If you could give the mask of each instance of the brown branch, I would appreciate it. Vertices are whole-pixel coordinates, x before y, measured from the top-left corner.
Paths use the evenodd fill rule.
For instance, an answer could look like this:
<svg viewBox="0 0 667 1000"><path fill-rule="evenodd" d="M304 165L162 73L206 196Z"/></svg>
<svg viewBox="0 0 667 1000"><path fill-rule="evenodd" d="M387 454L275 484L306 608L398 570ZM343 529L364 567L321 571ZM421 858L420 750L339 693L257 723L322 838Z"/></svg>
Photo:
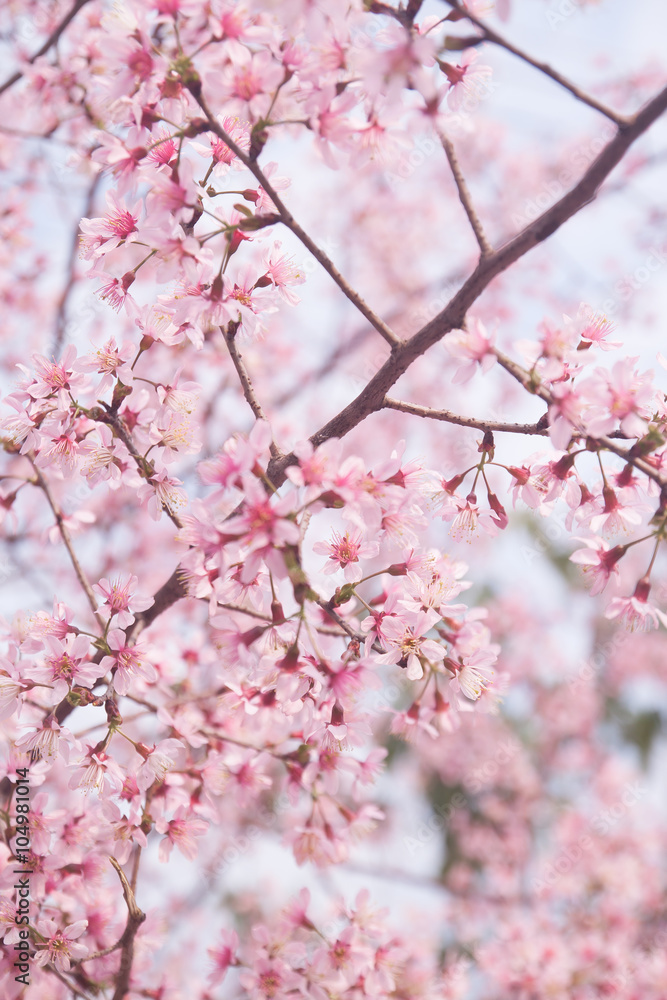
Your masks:
<svg viewBox="0 0 667 1000"><path fill-rule="evenodd" d="M244 396L256 419L266 421L267 419L262 407L257 398L249 375L235 341L238 324L231 323L225 328L221 328L229 353L240 381ZM271 454L273 459L279 459L282 454L272 439L270 447Z"/></svg>
<svg viewBox="0 0 667 1000"><path fill-rule="evenodd" d="M470 193L460 167L453 143L441 132L437 132L451 169L461 202L480 249L482 256L491 254L493 249L486 236L478 216L473 205Z"/></svg>
<svg viewBox="0 0 667 1000"><path fill-rule="evenodd" d="M201 91L201 84L189 84L189 90L206 115L207 123L206 131L212 131L224 142L255 177L269 196L278 210L281 222L290 229L317 260L345 295L384 339L393 347L400 344L400 340L378 315L374 313L361 297L349 284L330 259L313 241L295 219L256 162L241 149L221 126L210 110Z"/></svg>
<svg viewBox="0 0 667 1000"><path fill-rule="evenodd" d="M123 1000L128 990L134 951L134 940L141 924L147 918L136 902L134 892L119 863L113 856L109 860L117 872L123 889L123 893L128 910L128 917L126 927L121 939L121 959L116 981L116 986L112 1000Z"/></svg>
<svg viewBox="0 0 667 1000"><path fill-rule="evenodd" d="M667 86L642 108L627 125L618 131L572 189L504 245L481 259L473 272L443 310L408 341L396 346L387 361L354 400L309 438L316 447L332 437L343 437L372 413L382 408L388 390L405 373L412 363L453 329L461 328L468 310L494 278L555 232L568 220L594 199L601 184L621 160L629 148L667 108ZM278 487L285 481L285 468L297 462L295 454L289 454L278 462L271 462L267 471L272 482Z"/></svg>
<svg viewBox="0 0 667 1000"><path fill-rule="evenodd" d="M447 410L438 410L386 397L384 401L384 407L426 418L442 421L460 426L478 429L483 431L506 432L544 436L548 436L548 427L543 423L544 417L536 423L507 423L489 420L481 420L456 414Z"/></svg>
<svg viewBox="0 0 667 1000"><path fill-rule="evenodd" d="M76 0L73 6L54 30L37 52L27 60L30 65L47 52L59 39L63 32L76 15L89 0ZM16 70L0 87L0 95L12 86L22 78L25 73L21 70Z"/></svg>
<svg viewBox="0 0 667 1000"><path fill-rule="evenodd" d="M106 412L100 410L95 415L94 419L111 427L116 435L125 445L142 475L150 485L150 477L146 474L153 466L147 470L148 460L139 454L132 438L119 415L110 407L103 403ZM177 528L182 529L184 522L165 505L164 510L168 517Z"/></svg>
<svg viewBox="0 0 667 1000"><path fill-rule="evenodd" d="M127 630L126 634L129 638L149 627L156 618L179 600L188 597L187 589L183 579L181 566L177 566L169 578L158 590L155 594L153 604L147 610L136 615L135 621Z"/></svg>
<svg viewBox="0 0 667 1000"><path fill-rule="evenodd" d="M616 112L582 90L549 65L534 58L505 39L455 0L446 0L447 4L480 29L483 35L483 39L503 48L553 80L569 92L578 100L597 111L618 125L623 126L627 124L632 120Z"/></svg>

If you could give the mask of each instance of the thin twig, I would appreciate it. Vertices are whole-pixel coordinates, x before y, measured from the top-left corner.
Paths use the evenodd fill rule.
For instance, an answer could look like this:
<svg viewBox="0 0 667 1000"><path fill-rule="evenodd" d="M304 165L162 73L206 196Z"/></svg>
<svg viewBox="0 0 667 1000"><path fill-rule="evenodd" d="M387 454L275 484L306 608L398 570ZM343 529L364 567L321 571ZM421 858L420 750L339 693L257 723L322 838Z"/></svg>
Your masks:
<svg viewBox="0 0 667 1000"><path fill-rule="evenodd" d="M513 433L529 435L548 436L549 432L546 413L535 423L517 423L496 421L462 416L447 410L439 410L386 397L384 403L384 407L422 417L450 423L456 425L487 431ZM609 437L627 440L627 436L621 431L613 431ZM526 379L519 379L525 387L529 378L529 372L524 372ZM576 433L575 437L587 437L588 435ZM545 401L549 401L548 397L540 395Z"/></svg>
<svg viewBox="0 0 667 1000"><path fill-rule="evenodd" d="M266 421L267 419L262 407L257 398L249 375L236 344L236 324L230 323L225 329L221 328L232 361L240 381L244 396L256 419ZM278 459L282 454L272 439L270 446L271 456Z"/></svg>
<svg viewBox="0 0 667 1000"><path fill-rule="evenodd" d="M136 903L134 892L119 863L113 856L108 859L117 872L123 889L123 893L128 910L128 917L125 930L121 939L122 945L120 964L116 980L116 986L112 1000L123 1000L128 990L134 951L134 940L140 926L147 917Z"/></svg>
<svg viewBox="0 0 667 1000"><path fill-rule="evenodd" d="M618 125L622 127L629 123L633 120L616 112L582 90L549 65L534 58L505 39L455 0L445 0L446 3L481 30L483 34L483 39L503 48L553 80L569 92L578 100L597 111Z"/></svg>
<svg viewBox="0 0 667 1000"><path fill-rule="evenodd" d="M89 604L97 620L98 612L98 603L89 581L75 553L69 531L65 522L64 516L58 506L46 479L32 457L29 456L38 484L43 491L54 516L61 536L78 580L86 595Z"/></svg>
<svg viewBox="0 0 667 1000"><path fill-rule="evenodd" d="M194 97L206 115L208 128L221 139L256 178L276 206L282 223L291 230L317 260L346 296L384 339L393 347L400 344L400 340L378 315L374 313L361 297L349 284L330 259L315 243L298 223L283 202L257 163L246 154L220 125L210 110L199 86L191 85L190 89Z"/></svg>
<svg viewBox="0 0 667 1000"><path fill-rule="evenodd" d="M125 445L143 477L150 483L150 479L146 474L147 461L138 452L132 438L119 415L113 411L111 407L106 407L106 412L101 412L97 414L95 419L112 427L115 434ZM164 507L166 514L177 528L183 529L183 521L167 507Z"/></svg>
<svg viewBox="0 0 667 1000"><path fill-rule="evenodd" d="M451 169L461 202L479 246L482 256L491 254L493 249L486 236L478 216L473 205L470 193L460 167L453 143L439 130L438 135Z"/></svg>
<svg viewBox="0 0 667 1000"><path fill-rule="evenodd" d="M386 397L384 401L384 407L426 418L442 421L460 426L478 429L484 431L507 432L531 435L548 436L548 427L542 423L542 419L536 423L508 423L490 420L483 420L459 415L447 410L438 410Z"/></svg>
<svg viewBox="0 0 667 1000"><path fill-rule="evenodd" d="M31 65L39 58L47 52L58 40L63 32L76 15L90 0L76 0L73 6L68 13L58 25L37 52L26 61ZM0 95L21 79L25 73L21 70L16 70L0 87Z"/></svg>

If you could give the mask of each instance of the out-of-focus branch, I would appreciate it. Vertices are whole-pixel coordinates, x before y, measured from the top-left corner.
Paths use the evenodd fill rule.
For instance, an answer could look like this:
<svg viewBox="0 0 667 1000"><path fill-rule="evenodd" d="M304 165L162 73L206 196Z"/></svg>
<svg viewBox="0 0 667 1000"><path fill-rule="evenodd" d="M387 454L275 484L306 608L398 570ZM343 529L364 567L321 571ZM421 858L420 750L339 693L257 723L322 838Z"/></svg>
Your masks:
<svg viewBox="0 0 667 1000"><path fill-rule="evenodd" d="M66 313L69 299L75 284L76 273L76 263L78 258L79 240L79 228L77 223L71 244L64 287L58 303L54 328L52 353L57 357L62 348L64 338ZM88 188L82 217L88 217L92 215L94 201L102 173L96 173L93 178Z"/></svg>
<svg viewBox="0 0 667 1000"><path fill-rule="evenodd" d="M375 314L356 291L349 284L330 259L308 235L295 219L256 162L241 149L221 126L211 111L201 91L201 84L190 84L190 90L193 96L206 115L208 130L213 132L224 142L255 177L274 203L280 216L280 221L293 232L335 282L344 294L384 339L393 347L401 342L380 317Z"/></svg>
<svg viewBox="0 0 667 1000"><path fill-rule="evenodd" d="M473 14L465 7L454 0L444 0L448 5L480 29L482 33L482 40L488 41L503 48L542 73L564 88L578 100L597 111L618 125L623 126L630 123L632 119L618 113L582 90L549 65L534 58L505 39Z"/></svg>
<svg viewBox="0 0 667 1000"><path fill-rule="evenodd" d="M70 10L56 27L37 52L36 52L28 59L28 63L32 64L49 50L52 46L56 44L65 29L77 14L90 0L76 0L73 6ZM11 87L23 77L24 71L18 70L0 85L0 95Z"/></svg>

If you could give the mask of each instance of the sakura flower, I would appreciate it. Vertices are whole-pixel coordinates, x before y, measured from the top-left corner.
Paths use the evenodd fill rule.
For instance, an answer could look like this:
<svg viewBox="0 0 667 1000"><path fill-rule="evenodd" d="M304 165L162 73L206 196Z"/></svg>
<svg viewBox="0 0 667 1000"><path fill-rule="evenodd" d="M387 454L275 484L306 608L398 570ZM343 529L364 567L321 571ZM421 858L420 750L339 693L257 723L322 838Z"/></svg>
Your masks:
<svg viewBox="0 0 667 1000"><path fill-rule="evenodd" d="M660 623L667 627L667 615L647 601L650 588L650 584L647 578L643 578L637 583L634 594L630 597L621 597L613 598L605 612L605 618L612 620L617 619L621 622L631 631L646 631L654 628L658 628Z"/></svg>
<svg viewBox="0 0 667 1000"><path fill-rule="evenodd" d="M291 290L289 286L301 284L305 281L305 275L287 254L279 254L281 243L277 240L273 246L273 250L265 254L264 261L266 272L260 282L266 279L271 281L283 299L290 305L297 305L301 299Z"/></svg>
<svg viewBox="0 0 667 1000"><path fill-rule="evenodd" d="M209 133L210 148L198 143L192 143L192 148L196 150L200 155L208 157L212 156L213 162L213 168L212 172L214 176L221 176L225 174L236 158L236 154L232 150L222 139L213 133ZM230 115L218 115L217 120L221 128L244 153L248 153L250 146L250 126L248 122L241 121L238 117Z"/></svg>
<svg viewBox="0 0 667 1000"><path fill-rule="evenodd" d="M629 437L641 437L646 433L648 420L651 415L654 392L651 382L652 372L645 372L640 375L634 366L638 358L628 358L616 362L610 372L603 369L597 369L586 383L587 392L592 404L592 412L587 421L587 428L592 435L609 434L620 420L620 430Z"/></svg>
<svg viewBox="0 0 667 1000"><path fill-rule="evenodd" d="M312 550L318 554L329 556L323 568L323 573L332 574L343 568L346 581L354 583L362 579L362 568L359 560L372 558L378 555L380 545L376 542L365 542L360 531L356 530L351 533L347 530L344 535L334 530L331 542L316 542Z"/></svg>
<svg viewBox="0 0 667 1000"><path fill-rule="evenodd" d="M39 933L45 941L44 945L38 948L34 957L35 964L40 967L44 967L48 963L52 963L60 973L70 971L70 960L78 961L88 955L88 948L75 942L86 930L88 920L81 920L69 925L63 929L59 929L53 920L42 920L37 923L36 927Z"/></svg>
<svg viewBox="0 0 667 1000"><path fill-rule="evenodd" d="M195 838L203 836L208 831L208 823L202 820L187 816L185 807L179 807L176 811L172 820L166 821L163 817L157 820L155 826L157 832L165 835L159 846L159 860L166 863L175 844L179 850L188 860L194 860L198 850Z"/></svg>
<svg viewBox="0 0 667 1000"><path fill-rule="evenodd" d="M141 502L146 501L149 513L154 520L159 520L163 509L173 516L177 516L179 509L187 503L185 491L181 489L182 481L169 475L165 469L150 477L149 482L140 488L138 495Z"/></svg>
<svg viewBox="0 0 667 1000"><path fill-rule="evenodd" d="M74 345L69 345L65 348L60 363L40 355L33 355L33 361L35 366L36 378L25 385L25 389L32 399L43 399L54 395L63 409L68 409L70 401L70 394L75 393L86 385L85 376L75 373L74 365L77 351ZM20 368L28 375L28 369L21 365Z"/></svg>
<svg viewBox="0 0 667 1000"><path fill-rule="evenodd" d="M393 618L387 619L383 625L383 631L390 645L389 651L380 657L381 662L396 663L406 667L408 680L417 680L423 676L422 660L433 661L443 661L445 654L444 647L434 640L424 639L425 635L440 618L436 612L425 612L421 611L416 617L412 625Z"/></svg>
<svg viewBox="0 0 667 1000"><path fill-rule="evenodd" d="M133 383L133 374L131 368L131 362L136 351L130 342L126 342L119 348L113 338L109 338L102 347L94 352L79 359L76 365L77 369L83 371L95 371L103 376L95 389L96 396L100 394L113 385L115 378L128 387Z"/></svg>
<svg viewBox="0 0 667 1000"><path fill-rule="evenodd" d="M117 198L113 192L108 192L106 196L109 211L104 217L97 219L81 219L80 226L82 234L80 241L86 259L94 259L113 250L122 243L132 242L136 239L139 204L135 204L131 209L127 208L124 201Z"/></svg>
<svg viewBox="0 0 667 1000"><path fill-rule="evenodd" d="M489 510L480 510L477 504L477 499L475 493L471 493L464 499L458 496L452 496L450 506L444 509L441 515L444 520L452 520L452 526L449 532L454 540L459 541L463 540L470 543L481 526L489 535L494 536L497 532L498 521Z"/></svg>
<svg viewBox="0 0 667 1000"><path fill-rule="evenodd" d="M51 715L44 723L42 727L33 732L26 732L15 741L16 748L25 753L29 753L37 759L45 759L50 761L60 753L67 761L69 754L69 745L76 743L70 731L64 727L61 727Z"/></svg>
<svg viewBox="0 0 667 1000"><path fill-rule="evenodd" d="M581 518L582 522L588 519L591 530L595 532L602 531L606 534L613 535L620 531L626 531L630 528L637 527L642 522L642 512L648 509L647 505L637 502L626 489L615 490L608 485L604 485L602 491L602 506L597 498L594 502L590 511L586 516Z"/></svg>
<svg viewBox="0 0 667 1000"><path fill-rule="evenodd" d="M285 962L281 959L262 958L256 960L252 970L241 974L239 980L243 988L256 1000L262 1000L270 998L277 1000L285 1000L302 992L303 977L296 972Z"/></svg>
<svg viewBox="0 0 667 1000"><path fill-rule="evenodd" d="M494 671L490 668L490 664L495 659L495 655L485 650L479 650L470 656L457 672L455 678L450 682L453 690L460 691L469 699L475 701L480 697L483 691L493 683Z"/></svg>
<svg viewBox="0 0 667 1000"><path fill-rule="evenodd" d="M153 598L143 597L134 593L138 583L138 578L134 575L130 575L126 578L118 577L111 581L105 578L101 579L98 584L93 585L93 590L99 595L105 598L104 603L99 606L97 613L103 621L108 622L115 617L115 628L124 629L135 622L135 612L142 612L153 605Z"/></svg>
<svg viewBox="0 0 667 1000"><path fill-rule="evenodd" d="M212 948L206 950L213 962L213 968L209 975L209 982L211 986L216 986L223 981L230 966L236 964L236 955L239 944L238 934L233 931L223 931L220 935L219 942Z"/></svg>
<svg viewBox="0 0 667 1000"><path fill-rule="evenodd" d="M191 414L194 410L201 387L198 383L187 381L180 382L181 369L178 369L168 385L158 385L156 390L162 406L171 411L185 415Z"/></svg>
<svg viewBox="0 0 667 1000"><path fill-rule="evenodd" d="M90 278L100 278L105 282L97 291L101 299L109 304L116 313L126 304L133 301L129 293L129 289L135 279L135 274L131 271L126 273L120 278L112 278L104 271L92 269L87 275Z"/></svg>
<svg viewBox="0 0 667 1000"><path fill-rule="evenodd" d="M144 791L154 783L162 781L169 770L174 766L176 759L185 746L181 740L173 739L166 739L154 746L152 750L142 744L137 744L137 750L144 759L136 774L136 782L140 791Z"/></svg>
<svg viewBox="0 0 667 1000"><path fill-rule="evenodd" d="M87 794L93 791L97 791L106 796L112 791L119 792L123 786L124 774L115 760L103 751L96 752L95 748L89 746L87 755L80 761L69 765L77 768L70 780L69 787L73 789L80 788Z"/></svg>
<svg viewBox="0 0 667 1000"><path fill-rule="evenodd" d="M620 342L607 340L608 335L614 330L614 323L601 313L597 313L588 305L581 303L576 318L571 322L580 338L580 349L596 346L606 351L615 349L621 346Z"/></svg>
<svg viewBox="0 0 667 1000"><path fill-rule="evenodd" d="M626 546L618 545L612 548L600 537L577 539L583 542L586 548L576 550L570 557L571 561L583 567L583 572L591 579L593 584L590 592L592 596L599 594L604 590L612 575L619 576L618 562L626 552Z"/></svg>
<svg viewBox="0 0 667 1000"><path fill-rule="evenodd" d="M482 322L475 318L471 318L468 323L468 329L453 330L444 338L444 346L451 356L465 362L458 369L452 380L454 384L461 384L466 382L475 374L478 364L485 374L497 361L497 357L493 349L494 335L488 334Z"/></svg>
<svg viewBox="0 0 667 1000"><path fill-rule="evenodd" d="M351 720L347 712L347 717L340 702L336 700L331 711L330 722L317 729L307 737L307 742L321 737L323 746L326 750L341 751L363 743L364 735L370 730L363 720Z"/></svg>
<svg viewBox="0 0 667 1000"><path fill-rule="evenodd" d="M114 689L121 695L127 694L131 683L137 676L149 681L157 680L157 674L153 666L144 659L144 645L138 642L132 645L127 645L125 633L119 627L110 630L107 636L107 643L111 651L109 655L103 657L100 663L100 669L104 671L114 669Z"/></svg>
<svg viewBox="0 0 667 1000"><path fill-rule="evenodd" d="M89 636L69 634L63 640L53 635L45 635L43 639L46 655L43 664L33 669L31 673L39 681L52 685L54 700L59 701L65 698L73 685L79 685L90 688L101 674L101 668L89 660L91 646Z"/></svg>
<svg viewBox="0 0 667 1000"><path fill-rule="evenodd" d="M492 73L491 67L484 65L476 65L478 53L473 47L463 51L459 65L455 65L451 63L439 62L440 67L450 83L450 90L448 96L449 107L454 111L459 111L467 101L479 103L489 91L489 86Z"/></svg>

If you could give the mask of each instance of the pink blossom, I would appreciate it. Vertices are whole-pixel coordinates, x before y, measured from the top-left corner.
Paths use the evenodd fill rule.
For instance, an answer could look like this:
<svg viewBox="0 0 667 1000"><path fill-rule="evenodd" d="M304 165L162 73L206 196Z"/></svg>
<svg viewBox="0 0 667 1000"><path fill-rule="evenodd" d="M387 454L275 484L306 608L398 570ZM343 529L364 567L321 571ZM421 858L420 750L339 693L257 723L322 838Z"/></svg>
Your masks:
<svg viewBox="0 0 667 1000"><path fill-rule="evenodd" d="M585 574L589 575L593 582L591 589L591 595L595 595L603 591L612 575L619 576L618 562L626 552L626 547L621 545L611 548L603 539L597 537L577 539L583 542L586 548L576 550L570 557L571 561L582 566Z"/></svg>
<svg viewBox="0 0 667 1000"><path fill-rule="evenodd" d="M174 845L179 849L180 853L189 860L194 860L198 852L196 838L202 837L208 831L208 822L187 816L185 807L179 807L176 811L172 820L167 821L163 818L156 820L156 830L160 833L165 835L160 843L159 852L160 861L164 862L168 860Z"/></svg>
<svg viewBox="0 0 667 1000"><path fill-rule="evenodd" d="M136 775L137 787L143 792L154 783L162 781L167 773L174 765L178 756L185 746L181 740L173 739L165 739L150 749L138 743L137 748L144 759L144 763L140 765Z"/></svg>
<svg viewBox="0 0 667 1000"><path fill-rule="evenodd" d="M475 317L468 320L468 327L464 330L451 330L444 339L444 346L453 357L466 362L459 367L452 380L456 384L465 383L474 375L479 365L485 374L497 361L497 357L493 349L494 335L487 333L483 323Z"/></svg>
<svg viewBox="0 0 667 1000"><path fill-rule="evenodd" d="M106 623L115 618L115 628L125 629L135 621L135 612L142 612L153 605L153 598L139 596L135 592L139 579L134 575L130 575L124 578L120 576L110 582L106 577L93 586L93 590L99 595L105 598L104 603L99 606L97 613Z"/></svg>
<svg viewBox="0 0 667 1000"><path fill-rule="evenodd" d="M371 559L379 553L379 546L377 542L365 542L360 531L356 530L351 533L347 531L343 534L334 530L330 543L318 542L313 547L313 552L329 556L323 570L326 574L336 573L340 568L344 570L345 579L350 583L359 582L363 574L359 559Z"/></svg>
<svg viewBox="0 0 667 1000"><path fill-rule="evenodd" d="M85 957L88 953L88 948L75 942L86 931L88 920L81 920L67 926L60 930L54 920L42 920L37 923L37 929L45 940L44 946L38 949L34 957L35 965L42 967L51 962L60 973L70 971L71 960L77 961Z"/></svg>
<svg viewBox="0 0 667 1000"><path fill-rule="evenodd" d="M648 597L650 585L645 578L638 582L634 594L630 597L617 597L612 599L605 612L605 617L612 620L617 619L624 624L631 631L644 631L655 628L661 624L667 627L667 615L648 602Z"/></svg>

